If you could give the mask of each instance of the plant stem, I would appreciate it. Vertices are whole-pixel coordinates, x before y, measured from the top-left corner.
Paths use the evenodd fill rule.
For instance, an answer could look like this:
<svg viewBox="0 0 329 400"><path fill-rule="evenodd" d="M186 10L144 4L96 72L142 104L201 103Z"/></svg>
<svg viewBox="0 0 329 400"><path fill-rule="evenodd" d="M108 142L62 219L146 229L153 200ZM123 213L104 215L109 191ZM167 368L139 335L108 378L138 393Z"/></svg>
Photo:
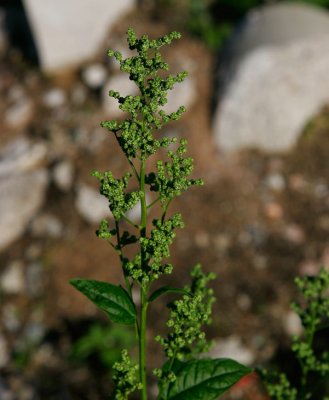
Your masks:
<svg viewBox="0 0 329 400"><path fill-rule="evenodd" d="M139 345L139 362L140 380L143 386L142 391L142 400L147 400L147 388L146 365L146 334L147 312L147 308L148 304L147 299L147 291L142 283L141 285L140 293L141 297L140 326ZM140 169L140 191L144 194L141 198L141 214L140 233L140 237L142 238L146 237L147 211L146 199L145 194L145 161L142 159ZM146 259L144 250L141 245L141 268L145 270L146 264Z"/></svg>
<svg viewBox="0 0 329 400"><path fill-rule="evenodd" d="M142 391L142 400L147 400L147 394L146 359L146 332L147 310L148 303L147 300L147 296L145 292L141 286L141 305L140 324L139 359L140 376L140 380L143 386Z"/></svg>

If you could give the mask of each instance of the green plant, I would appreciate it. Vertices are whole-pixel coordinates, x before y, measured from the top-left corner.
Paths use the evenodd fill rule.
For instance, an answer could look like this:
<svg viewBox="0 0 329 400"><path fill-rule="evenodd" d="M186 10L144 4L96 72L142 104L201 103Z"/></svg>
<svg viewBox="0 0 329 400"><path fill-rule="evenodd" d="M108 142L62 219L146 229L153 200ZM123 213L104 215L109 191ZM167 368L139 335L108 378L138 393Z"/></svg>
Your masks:
<svg viewBox="0 0 329 400"><path fill-rule="evenodd" d="M295 279L296 284L303 297L301 303L292 303L292 308L299 316L304 329L304 335L300 337L297 336L293 338L292 349L300 365L300 372L298 375L300 379L299 386L294 388L285 373L270 373L264 370L261 373L266 387L273 400L300 400L315 399L318 388L318 384L329 378L329 351L325 351L320 355L316 348L315 335L323 329L328 329L329 325L329 272L322 268L318 276L310 277L299 277ZM328 396L322 400L329 400Z"/></svg>
<svg viewBox="0 0 329 400"><path fill-rule="evenodd" d="M113 322L135 326L139 344L139 361L136 365L130 358L127 350L123 350L121 360L113 365L113 379L115 386L112 398L120 400L127 399L131 393L140 390L140 399L148 399L146 334L148 307L163 294L171 293L182 296L169 304L170 314L167 324L168 332L166 337L157 336L157 340L163 347L166 360L162 367L155 370L159 389L158 400L188 399L209 400L217 398L251 370L230 359L204 359L195 357L208 347L202 326L210 322L211 309L214 298L212 291L206 286L215 275L202 272L201 266L197 265L192 272L192 284L182 289L166 286L151 291L152 284L164 274L171 274L174 266L164 261L169 255L169 248L175 236L175 230L184 226L181 214L168 215L171 201L193 185L202 185L202 180L189 178L193 168L192 157L185 157L187 142L184 138L177 143L177 139L164 136L157 138L155 133L169 122L179 119L185 110L182 106L175 112L168 114L162 109L167 101L167 93L175 84L183 81L187 75L185 71L174 75L164 73L170 68L162 59L160 49L181 36L175 32L152 41L145 35L138 38L130 28L127 35L129 48L138 53L125 60L120 52L110 50L107 55L114 56L120 64L121 71L126 72L139 89L139 95L122 97L118 92L110 91L109 95L118 100L119 108L129 115L123 120L104 121L101 125L112 132L127 160L131 170L121 178L115 178L111 172L93 172L94 176L100 181L100 193L108 199L110 209L113 215L113 221L102 220L96 235L109 243L118 255L122 266L125 287L95 280L75 279L70 283L105 312ZM157 161L155 171L149 171L147 160L162 148L167 150L168 159ZM134 223L127 215L127 211L140 204L140 222ZM150 225L148 211L155 206L160 214ZM127 246L135 248L135 255L129 259L126 250ZM135 287L139 288L140 299L135 302L132 294ZM135 190L131 190L129 184L135 184Z"/></svg>

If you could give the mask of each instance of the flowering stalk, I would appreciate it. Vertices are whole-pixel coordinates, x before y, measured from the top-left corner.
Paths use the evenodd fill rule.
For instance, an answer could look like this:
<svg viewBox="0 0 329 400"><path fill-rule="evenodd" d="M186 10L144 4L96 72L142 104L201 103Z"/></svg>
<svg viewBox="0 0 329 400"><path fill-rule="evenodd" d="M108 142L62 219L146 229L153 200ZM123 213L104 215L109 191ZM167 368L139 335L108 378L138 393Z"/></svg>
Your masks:
<svg viewBox="0 0 329 400"><path fill-rule="evenodd" d="M125 288L105 282L81 279L73 279L70 283L106 313L112 321L135 326L139 343L139 360L138 365L131 361L125 349L122 354L122 360L114 365L113 381L115 385L112 399L125 400L133 391L140 390L142 400L148 399L147 375L147 355L146 340L148 307L160 296L167 293L182 295L181 299L169 304L170 318L167 324L169 331L167 338L157 337L158 342L163 346L166 363L154 371L158 379L159 394L157 400L166 400L184 398L206 400L216 399L250 370L234 361L227 359L202 359L194 357L208 347L202 327L210 322L211 309L214 299L212 291L206 287L209 281L214 278L213 274L204 274L199 265L192 270L192 285L183 289L163 286L151 293L152 284L164 274L172 274L173 266L165 261L170 255L169 249L175 236L175 230L184 226L182 216L178 213L168 218L169 204L191 186L204 184L201 179L190 179L193 168L193 158L184 156L187 151L187 141L183 138L177 144L177 139L164 136L157 138L156 133L168 123L179 119L186 109L181 105L176 112L166 113L163 108L167 101L167 92L187 77L187 72L181 72L176 75L168 74L164 77L164 72L169 70L168 64L162 60L160 49L181 36L176 31L152 41L145 35L138 38L132 29L128 29L127 38L129 49L138 53L125 59L120 52L111 50L107 53L118 61L122 72L126 72L139 90L139 95L121 96L118 92L110 91L109 95L117 100L120 108L126 115L126 119L105 121L101 125L113 134L127 160L131 171L120 178L115 178L112 173L95 171L93 175L100 181L100 193L107 198L114 221L102 220L96 235L108 242L119 256L125 281ZM158 160L155 171L147 171L147 159L161 148L167 149L167 161ZM139 224L130 220L127 213L139 203L141 212ZM152 221L152 229L148 220L148 210L157 204L161 207L160 216ZM132 297L132 287L138 287L140 292L140 307L136 306ZM128 259L125 248L131 245L136 249L135 255ZM128 188L132 176L137 182L138 190L133 191ZM133 232L121 229L124 221Z"/></svg>

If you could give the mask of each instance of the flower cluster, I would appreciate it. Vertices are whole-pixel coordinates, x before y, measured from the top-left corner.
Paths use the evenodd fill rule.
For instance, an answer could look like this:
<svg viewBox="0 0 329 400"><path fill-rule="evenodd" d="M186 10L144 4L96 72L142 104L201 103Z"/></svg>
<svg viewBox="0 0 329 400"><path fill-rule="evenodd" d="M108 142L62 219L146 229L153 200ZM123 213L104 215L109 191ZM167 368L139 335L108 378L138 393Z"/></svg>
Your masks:
<svg viewBox="0 0 329 400"><path fill-rule="evenodd" d="M106 172L103 174L97 171L93 171L93 176L97 178L100 182L100 193L105 196L108 200L110 209L113 215L116 220L120 220L125 215L127 211L133 208L139 201L143 193L135 191L136 192L126 193L125 190L128 186L129 180L132 174L128 173L121 179L114 178L111 172Z"/></svg>
<svg viewBox="0 0 329 400"><path fill-rule="evenodd" d="M183 156L187 149L187 142L185 139L181 139L180 144L176 152L168 151L168 156L172 161L163 163L160 159L157 163L157 173L151 173L147 176L146 181L150 186L150 191L159 192L160 200L163 206L174 198L181 195L182 191L186 190L193 185L202 185L203 181L200 179L190 179L188 178L191 174L193 170L193 159L190 157L184 158Z"/></svg>
<svg viewBox="0 0 329 400"><path fill-rule="evenodd" d="M161 108L167 103L167 92L172 89L175 83L183 82L187 75L186 71L180 72L175 76L170 74L164 78L157 75L159 70L169 70L169 65L163 61L159 50L163 45L170 44L172 40L180 38L180 34L175 32L152 41L145 35L138 39L132 29L128 29L128 42L130 50L136 50L138 55L124 59L120 52L110 50L107 55L114 56L119 63L121 71L128 73L130 79L136 84L140 91L140 95L133 95L121 96L119 92L111 90L108 95L118 101L120 110L131 115L121 122L114 120L102 122L102 126L113 132L122 150L128 158L138 158L144 160L154 153L161 147L166 147L172 142L169 138L155 139L153 132L160 129L169 121L179 119L186 109L182 106L175 112L168 114Z"/></svg>
<svg viewBox="0 0 329 400"><path fill-rule="evenodd" d="M182 299L177 300L169 304L170 312L170 317L167 323L170 330L166 338L157 335L156 340L163 346L166 356L170 359L177 359L181 361L188 359L196 353L204 352L209 349L209 345L205 338L205 334L202 330L202 326L211 323L210 318L214 301L213 290L207 287L209 281L215 278L214 273L204 274L199 263L193 269L191 273L193 280L190 287L185 287L187 294L183 295Z"/></svg>
<svg viewBox="0 0 329 400"><path fill-rule="evenodd" d="M294 337L292 348L297 358L305 370L319 373L322 377L329 376L329 352L324 352L321 357L315 353L313 346L313 341L315 333L323 327L328 325L329 319L329 298L328 294L329 286L329 272L322 268L318 276L314 277L309 276L296 278L295 283L306 301L306 305L295 303L292 306L293 310L298 314L305 330L305 338Z"/></svg>
<svg viewBox="0 0 329 400"><path fill-rule="evenodd" d="M115 384L115 390L110 399L117 400L127 400L129 395L130 394L137 390L141 390L141 385L139 381L138 374L138 365L132 362L129 357L127 350L123 349L121 355L121 360L113 364L113 381Z"/></svg>

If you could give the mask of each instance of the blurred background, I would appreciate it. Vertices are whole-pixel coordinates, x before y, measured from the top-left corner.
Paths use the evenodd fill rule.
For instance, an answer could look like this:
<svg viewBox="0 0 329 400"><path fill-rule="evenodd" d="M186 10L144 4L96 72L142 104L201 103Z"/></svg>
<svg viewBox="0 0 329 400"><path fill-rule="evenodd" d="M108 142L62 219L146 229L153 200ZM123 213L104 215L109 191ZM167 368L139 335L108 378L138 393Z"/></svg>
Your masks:
<svg viewBox="0 0 329 400"><path fill-rule="evenodd" d="M110 325L103 315L68 284L69 278L82 277L121 283L121 270L115 255L94 233L100 220L110 216L105 200L99 196L97 182L89 174L94 169L113 171L115 175L122 175L129 168L110 134L98 126L101 120L120 117L115 103L107 96L110 88L126 96L136 90L106 53L110 47L128 56L125 33L130 25L137 33L156 37L174 30L182 32L183 38L163 51L173 72L188 70L189 78L170 93L167 111L173 111L183 103L188 110L181 120L165 129L165 134L188 138L189 150L195 161L194 176L204 178L205 187L192 189L174 202L171 212L181 211L187 227L178 233L171 252L175 270L166 282L173 285L188 283L190 268L198 262L219 276L213 285L217 299L212 324L207 333L214 342L211 356L235 358L248 365L282 366L293 380L298 369L289 351L291 336L301 332L299 320L290 310L290 303L297 295L293 280L296 275L315 275L321 265L329 265L329 11L329 0L312 0L301 2L246 0L56 0L0 0L0 400L103 400L111 391L110 369L124 346L136 354L134 332L127 327ZM256 377L250 377L233 389L225 399L263 400L268 399ZM150 336L163 332L165 299L150 309ZM162 363L161 350L155 342L149 341L149 370Z"/></svg>

